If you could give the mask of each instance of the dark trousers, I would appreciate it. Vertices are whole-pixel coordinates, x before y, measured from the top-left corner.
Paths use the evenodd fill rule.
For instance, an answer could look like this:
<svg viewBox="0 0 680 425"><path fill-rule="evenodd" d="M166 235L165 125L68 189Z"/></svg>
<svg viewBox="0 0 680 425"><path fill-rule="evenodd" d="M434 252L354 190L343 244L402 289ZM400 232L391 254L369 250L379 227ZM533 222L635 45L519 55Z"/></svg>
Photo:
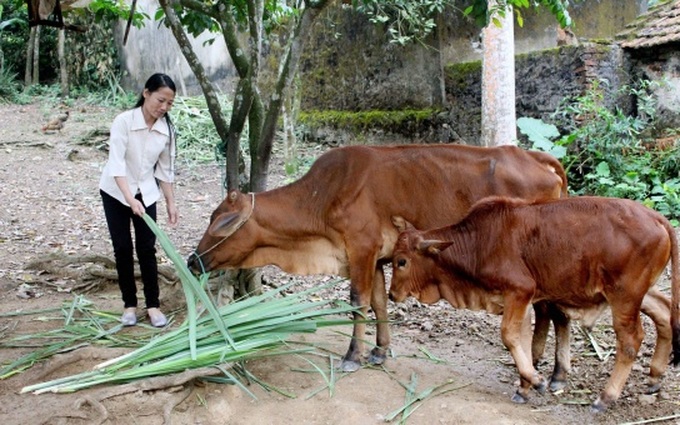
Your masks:
<svg viewBox="0 0 680 425"><path fill-rule="evenodd" d="M112 242L115 258L119 284L125 308L134 307L138 304L134 271L133 244L130 224L131 220L135 231L135 240L134 247L139 262L145 300L147 308L156 308L160 307L159 298L158 273L155 244L156 240L155 235L142 218L132 213L132 209L104 192L100 191L102 197L104 210ZM156 203L146 207L146 213L156 222ZM140 193L135 198L142 201Z"/></svg>

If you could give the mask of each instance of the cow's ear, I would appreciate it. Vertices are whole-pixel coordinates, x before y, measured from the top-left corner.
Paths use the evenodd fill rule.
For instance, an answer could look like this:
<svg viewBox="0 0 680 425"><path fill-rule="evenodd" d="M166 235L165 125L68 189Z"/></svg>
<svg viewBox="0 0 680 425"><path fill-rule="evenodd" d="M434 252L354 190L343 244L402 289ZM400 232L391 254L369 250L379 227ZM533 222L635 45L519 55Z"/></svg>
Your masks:
<svg viewBox="0 0 680 425"><path fill-rule="evenodd" d="M399 232L402 232L406 230L413 229L414 229L414 226L409 222L407 220L400 216L392 216L392 222Z"/></svg>
<svg viewBox="0 0 680 425"><path fill-rule="evenodd" d="M240 214L237 212L230 212L221 214L211 223L208 229L208 234L214 237L226 237L233 233L235 228L240 222Z"/></svg>
<svg viewBox="0 0 680 425"><path fill-rule="evenodd" d="M435 255L446 249L452 245L453 241L428 240L423 240L418 245L418 250L422 253L427 253Z"/></svg>

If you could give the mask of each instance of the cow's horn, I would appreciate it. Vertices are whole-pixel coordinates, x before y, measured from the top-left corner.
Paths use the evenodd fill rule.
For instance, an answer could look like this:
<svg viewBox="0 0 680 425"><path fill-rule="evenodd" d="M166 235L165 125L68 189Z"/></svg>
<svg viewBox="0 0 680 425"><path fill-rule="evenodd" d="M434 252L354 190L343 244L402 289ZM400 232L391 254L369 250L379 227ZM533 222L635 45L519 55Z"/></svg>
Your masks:
<svg viewBox="0 0 680 425"><path fill-rule="evenodd" d="M418 245L418 249L420 252L432 254L437 254L451 246L453 242L452 241L430 240L423 240Z"/></svg>

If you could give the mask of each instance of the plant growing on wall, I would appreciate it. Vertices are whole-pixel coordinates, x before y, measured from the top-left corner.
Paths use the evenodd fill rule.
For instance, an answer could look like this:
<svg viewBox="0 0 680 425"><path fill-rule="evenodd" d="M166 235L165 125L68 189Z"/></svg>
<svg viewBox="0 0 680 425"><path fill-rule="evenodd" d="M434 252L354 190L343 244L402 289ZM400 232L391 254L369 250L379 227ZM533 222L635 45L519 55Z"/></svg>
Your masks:
<svg viewBox="0 0 680 425"><path fill-rule="evenodd" d="M563 127L562 135L555 125L530 118L519 118L518 129L526 135L533 148L549 152L560 158L568 174L571 193L579 195L594 195L627 198L640 201L666 215L677 225L680 218L680 166L679 156L678 134L658 134L655 127L656 109L651 90L656 83L642 81L632 86L621 88L621 95L635 97L637 105L637 114L627 114L620 108L607 106L605 100L605 89L599 84L595 84L581 96L565 101L553 115L553 119Z"/></svg>

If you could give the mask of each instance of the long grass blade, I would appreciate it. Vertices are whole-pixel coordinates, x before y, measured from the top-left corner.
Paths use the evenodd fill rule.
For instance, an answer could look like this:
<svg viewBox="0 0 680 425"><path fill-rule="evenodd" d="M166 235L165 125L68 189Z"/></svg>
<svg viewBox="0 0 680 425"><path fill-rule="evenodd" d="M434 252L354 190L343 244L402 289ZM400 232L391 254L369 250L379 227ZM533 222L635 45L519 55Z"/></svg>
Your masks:
<svg viewBox="0 0 680 425"><path fill-rule="evenodd" d="M229 344L233 345L234 343L217 309L203 287L196 278L189 270L185 263L184 259L178 253L168 237L149 215L145 213L142 217L158 239L162 247L174 265L177 271L183 285L187 285L201 301L212 317L217 327ZM195 321L195 317L188 319Z"/></svg>

